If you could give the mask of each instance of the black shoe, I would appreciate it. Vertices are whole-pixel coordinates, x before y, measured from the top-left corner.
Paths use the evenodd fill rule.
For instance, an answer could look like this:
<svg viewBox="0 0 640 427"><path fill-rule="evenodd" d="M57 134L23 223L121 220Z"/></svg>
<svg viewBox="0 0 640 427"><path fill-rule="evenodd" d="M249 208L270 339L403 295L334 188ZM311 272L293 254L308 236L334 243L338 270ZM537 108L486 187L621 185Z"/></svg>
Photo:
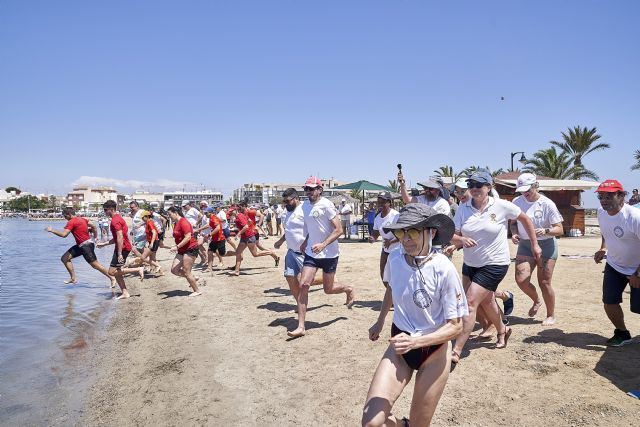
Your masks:
<svg viewBox="0 0 640 427"><path fill-rule="evenodd" d="M623 331L616 329L614 331L614 336L612 337L606 342L608 346L619 347L628 344L632 343L632 339L629 331Z"/></svg>

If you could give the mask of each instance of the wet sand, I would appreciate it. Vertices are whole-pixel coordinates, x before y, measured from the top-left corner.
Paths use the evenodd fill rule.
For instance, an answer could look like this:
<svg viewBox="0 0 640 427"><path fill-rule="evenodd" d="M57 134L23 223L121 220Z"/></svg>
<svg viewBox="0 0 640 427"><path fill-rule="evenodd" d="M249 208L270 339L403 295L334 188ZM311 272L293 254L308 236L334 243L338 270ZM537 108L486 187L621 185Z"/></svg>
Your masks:
<svg viewBox="0 0 640 427"><path fill-rule="evenodd" d="M276 269L270 256L256 259L246 254L241 277L232 277L225 271L216 271L213 275L197 272L208 280L201 297L189 298L186 280L169 275L156 279L127 278L133 298L119 302L105 338L96 345L94 363L98 379L88 395L83 425L338 426L359 426L363 403L374 371L386 347L392 314L388 316L384 334L378 342L368 341L368 329L377 318L383 288L378 276L379 245L364 243L342 243L337 278L357 287L356 303L352 311L344 307L344 295L325 295L319 286L311 288L306 337L288 340L286 330L295 326L294 303L282 274L282 265ZM500 288L515 293L515 309L510 321L514 329L507 350L492 350L493 342L469 342L459 364L450 377L434 419L434 425L492 426L497 425L637 425L640 401L625 395L629 389L640 389L640 316L629 313L627 291L623 305L628 326L638 343L620 348L608 348L603 345L613 330L601 307L602 266L589 259L559 259L554 277L558 322L554 327L543 327L544 306L535 320L527 317L530 302L513 281L514 263ZM559 240L560 254L591 255L599 246L599 236ZM395 415L408 417L412 383L395 404ZM161 248L158 257L167 271L172 255ZM463 254L457 253L453 259L459 271ZM276 241L273 237L264 242L268 248Z"/></svg>

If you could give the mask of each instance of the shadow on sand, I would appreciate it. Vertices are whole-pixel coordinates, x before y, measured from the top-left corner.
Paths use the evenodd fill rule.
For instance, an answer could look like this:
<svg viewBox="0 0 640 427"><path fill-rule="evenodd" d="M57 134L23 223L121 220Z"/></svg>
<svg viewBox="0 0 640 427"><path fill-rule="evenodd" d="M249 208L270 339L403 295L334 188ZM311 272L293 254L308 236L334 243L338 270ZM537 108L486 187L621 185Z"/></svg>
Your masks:
<svg viewBox="0 0 640 427"><path fill-rule="evenodd" d="M159 295L165 295L163 299L172 298L170 297L189 296L191 293L191 291L183 290L172 290L170 291L160 292L156 294Z"/></svg>
<svg viewBox="0 0 640 427"><path fill-rule="evenodd" d="M258 309L264 309L269 310L275 312L289 312L294 310L297 306L293 304L282 303L276 302L269 302L265 304L255 307ZM307 308L307 312L316 310L325 307L332 307L328 304L323 304L321 305Z"/></svg>
<svg viewBox="0 0 640 427"><path fill-rule="evenodd" d="M278 327L283 326L287 330L294 330L298 325L298 320L292 316L287 318L277 319L271 322L268 326L273 327ZM306 330L316 329L325 327L337 322L341 320L347 320L347 318L343 316L338 316L340 317L324 322L320 322L306 321L305 326ZM297 338L290 338L286 340L289 341Z"/></svg>

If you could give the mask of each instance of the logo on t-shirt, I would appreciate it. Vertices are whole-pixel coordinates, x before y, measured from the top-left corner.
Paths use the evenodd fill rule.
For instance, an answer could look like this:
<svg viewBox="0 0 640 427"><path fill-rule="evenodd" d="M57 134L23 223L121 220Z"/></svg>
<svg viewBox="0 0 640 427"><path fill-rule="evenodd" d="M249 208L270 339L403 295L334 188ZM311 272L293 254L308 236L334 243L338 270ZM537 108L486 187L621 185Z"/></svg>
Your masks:
<svg viewBox="0 0 640 427"><path fill-rule="evenodd" d="M491 213L490 217L490 221L495 222L496 222L496 215L495 213Z"/></svg>
<svg viewBox="0 0 640 427"><path fill-rule="evenodd" d="M619 238L622 238L624 235L624 231L620 226L616 226L613 231L615 236Z"/></svg>
<svg viewBox="0 0 640 427"><path fill-rule="evenodd" d="M311 213L311 214L314 218L318 218L320 216L320 212L317 210L313 210Z"/></svg>
<svg viewBox="0 0 640 427"><path fill-rule="evenodd" d="M413 300L416 305L421 308L425 309L427 308L431 305L432 301L431 297L428 294L426 290L422 289L419 289L414 292L413 296Z"/></svg>
<svg viewBox="0 0 640 427"><path fill-rule="evenodd" d="M543 215L543 214L542 210L538 209L539 210L535 210L534 214L534 218L539 219L541 219Z"/></svg>

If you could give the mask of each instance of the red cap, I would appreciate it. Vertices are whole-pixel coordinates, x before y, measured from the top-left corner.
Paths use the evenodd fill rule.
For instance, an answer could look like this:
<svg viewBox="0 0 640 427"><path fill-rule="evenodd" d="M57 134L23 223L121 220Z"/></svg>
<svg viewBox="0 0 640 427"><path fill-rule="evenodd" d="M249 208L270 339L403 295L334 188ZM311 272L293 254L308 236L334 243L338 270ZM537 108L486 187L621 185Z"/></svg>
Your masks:
<svg viewBox="0 0 640 427"><path fill-rule="evenodd" d="M322 187L322 183L320 179L314 176L310 176L306 181L304 185L306 187Z"/></svg>
<svg viewBox="0 0 640 427"><path fill-rule="evenodd" d="M623 187L620 183L619 181L610 179L601 183L597 189L596 192L620 192L624 191Z"/></svg>

